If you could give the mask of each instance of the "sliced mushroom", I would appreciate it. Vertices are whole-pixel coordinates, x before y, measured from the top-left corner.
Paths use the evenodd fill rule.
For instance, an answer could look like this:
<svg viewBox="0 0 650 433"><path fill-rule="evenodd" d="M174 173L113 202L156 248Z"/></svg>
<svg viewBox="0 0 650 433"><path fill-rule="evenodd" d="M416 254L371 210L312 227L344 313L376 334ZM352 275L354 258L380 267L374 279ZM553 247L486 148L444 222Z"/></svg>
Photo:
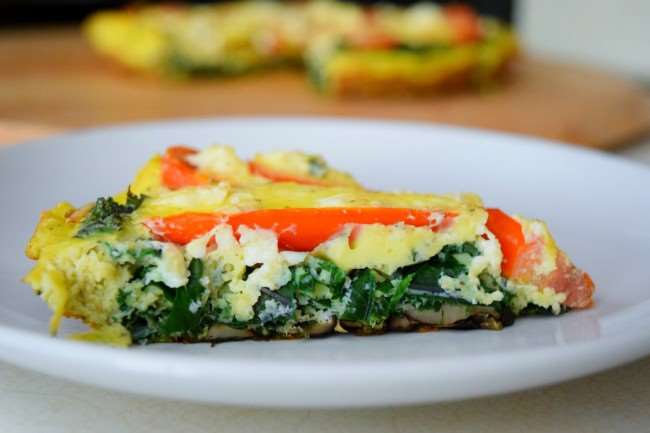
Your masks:
<svg viewBox="0 0 650 433"><path fill-rule="evenodd" d="M339 321L339 325L345 330L356 335L375 335L384 333L385 331L384 327L378 328L371 328L363 324L358 322L348 321Z"/></svg>
<svg viewBox="0 0 650 433"><path fill-rule="evenodd" d="M480 327L483 329L496 330L502 330L504 326L504 324L499 320L493 316L489 315L488 316L484 316L480 323Z"/></svg>
<svg viewBox="0 0 650 433"><path fill-rule="evenodd" d="M356 332L360 329L361 329L362 325L356 322L339 320L338 323L339 327L340 327L347 332Z"/></svg>
<svg viewBox="0 0 650 433"><path fill-rule="evenodd" d="M336 319L332 317L328 322L315 323L305 327L306 334L312 337L321 336L332 333L336 324Z"/></svg>
<svg viewBox="0 0 650 433"><path fill-rule="evenodd" d="M457 304L445 304L438 310L418 310L413 307L409 307L405 308L405 313L408 318L421 324L432 325L443 327L452 327L460 329L472 329L479 328L495 330L502 329L504 325L510 324L503 321L500 314L495 308L488 306L473 306Z"/></svg>
<svg viewBox="0 0 650 433"><path fill-rule="evenodd" d="M404 332L412 330L414 326L410 319L406 316L394 316L389 319L388 327L391 331Z"/></svg>
<svg viewBox="0 0 650 433"><path fill-rule="evenodd" d="M471 316L472 314L469 308L465 305L453 304L445 304L438 310L418 310L410 306L405 309L405 314L411 319L422 324L442 326L449 326L456 322L464 320Z"/></svg>
<svg viewBox="0 0 650 433"><path fill-rule="evenodd" d="M238 340L245 339L253 337L253 333L246 329L239 329L231 327L226 325L220 324L214 324L208 331L208 339L212 341L221 341Z"/></svg>

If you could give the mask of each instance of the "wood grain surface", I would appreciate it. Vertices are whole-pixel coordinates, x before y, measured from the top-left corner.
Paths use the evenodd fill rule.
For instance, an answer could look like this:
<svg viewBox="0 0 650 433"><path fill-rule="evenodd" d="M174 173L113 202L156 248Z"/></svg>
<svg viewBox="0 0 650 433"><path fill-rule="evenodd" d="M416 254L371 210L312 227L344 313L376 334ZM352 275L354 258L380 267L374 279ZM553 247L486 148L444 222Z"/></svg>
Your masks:
<svg viewBox="0 0 650 433"><path fill-rule="evenodd" d="M32 124L20 122L0 120L0 146L16 144L26 140L37 139L64 132L64 129L37 124Z"/></svg>
<svg viewBox="0 0 650 433"><path fill-rule="evenodd" d="M237 78L195 81L168 81L153 77L133 74L95 56L75 27L0 32L0 119L24 122L57 128L84 127L112 123L164 118L205 116L260 115L318 115L384 118L439 122L530 134L598 148L610 148L650 132L650 106L648 93L635 83L592 69L527 58L522 59L515 65L511 80L496 90L480 94L463 93L415 98L337 100L317 94L308 84L300 71L280 71L259 73Z"/></svg>

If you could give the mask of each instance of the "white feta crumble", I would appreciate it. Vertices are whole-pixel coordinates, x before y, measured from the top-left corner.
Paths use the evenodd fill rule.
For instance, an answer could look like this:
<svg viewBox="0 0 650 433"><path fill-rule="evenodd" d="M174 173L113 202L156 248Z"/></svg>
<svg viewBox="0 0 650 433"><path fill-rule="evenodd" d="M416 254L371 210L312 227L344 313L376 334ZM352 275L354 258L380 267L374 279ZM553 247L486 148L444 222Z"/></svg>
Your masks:
<svg viewBox="0 0 650 433"><path fill-rule="evenodd" d="M205 257L210 239L214 238L215 231L218 229L214 228L205 234L193 240L185 245L185 249L186 255L190 258L197 258L201 259Z"/></svg>
<svg viewBox="0 0 650 433"><path fill-rule="evenodd" d="M246 226L240 226L238 230L240 237L239 242L243 249L244 263L248 266L252 266L261 263L265 263L273 260L279 255L277 241L277 236L272 230L260 229L252 229Z"/></svg>
<svg viewBox="0 0 650 433"><path fill-rule="evenodd" d="M187 268L183 250L179 247L170 243L152 242L153 246L161 249L161 257L157 259L153 260L155 267L148 272L145 277L145 284L154 281L161 282L170 287L175 288L183 286L187 284L189 276L189 272Z"/></svg>
<svg viewBox="0 0 650 433"><path fill-rule="evenodd" d="M238 242L234 236L230 226L220 226L215 233L217 247L206 256L215 274L221 272L220 280L227 283L227 291L223 295L230 305L234 316L239 320L248 320L254 316L253 308L260 296L262 288L276 290L289 282L291 278L291 273L287 259L278 251L277 236L272 230L252 229L242 225L238 230L240 237ZM247 267L252 268L247 275L245 271Z"/></svg>
<svg viewBox="0 0 650 433"><path fill-rule="evenodd" d="M228 146L217 145L213 145L193 155L189 155L186 159L192 164L198 167L201 171L220 175L233 178L238 177L245 177L249 174L247 164L237 156L233 148Z"/></svg>
<svg viewBox="0 0 650 433"><path fill-rule="evenodd" d="M201 307L201 302L197 300L193 300L189 305L189 310L192 314L196 314Z"/></svg>
<svg viewBox="0 0 650 433"><path fill-rule="evenodd" d="M301 252L285 251L280 252L280 253L290 267L301 263L307 258L308 253Z"/></svg>

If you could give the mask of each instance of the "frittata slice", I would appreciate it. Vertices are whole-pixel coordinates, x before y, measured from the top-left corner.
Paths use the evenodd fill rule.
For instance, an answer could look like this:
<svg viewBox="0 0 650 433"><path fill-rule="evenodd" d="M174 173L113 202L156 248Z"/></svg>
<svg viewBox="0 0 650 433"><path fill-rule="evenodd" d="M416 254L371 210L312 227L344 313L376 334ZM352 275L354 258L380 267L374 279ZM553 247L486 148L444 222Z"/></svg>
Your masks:
<svg viewBox="0 0 650 433"><path fill-rule="evenodd" d="M223 181L215 185L188 186L149 197L128 193L121 204L108 197L78 209L64 203L44 213L26 252L36 263L25 279L53 310L52 332L64 316L80 318L97 331L87 338L129 343L220 341L245 338L296 338L346 332L366 335L394 330L446 328L477 328L498 329L511 324L516 316L531 313L558 314L568 309L590 306L594 287L588 275L577 268L555 244L544 223L510 216L496 209L485 209L476 195L447 196L371 192L344 186L319 186L285 182L249 184L241 187Z"/></svg>
<svg viewBox="0 0 650 433"><path fill-rule="evenodd" d="M515 36L507 27L492 19L479 17L467 8L456 6L443 8L432 4L419 4L406 9L387 7L379 8L368 13L367 24L353 32L342 34L333 34L317 39L309 46L306 57L311 80L322 92L341 96L348 95L417 94L452 90L465 87L484 88L494 85L518 52L518 48Z"/></svg>
<svg viewBox="0 0 650 433"><path fill-rule="evenodd" d="M98 52L132 69L152 73L179 77L197 75L236 75L276 65L300 63L304 42L303 20L299 9L294 9L279 2L267 0L250 0L190 6L182 4L137 6L122 10L102 11L90 16L84 24L84 32L89 41Z"/></svg>
<svg viewBox="0 0 650 433"><path fill-rule="evenodd" d="M290 3L260 0L248 0L193 6L148 5L113 11L102 11L91 16L84 25L85 34L97 52L132 69L158 74L174 76L238 75L255 70L284 65L305 66L313 83L323 92L334 95L379 95L401 93L417 94L463 87L486 87L495 84L517 52L516 38L508 27L494 19L481 17L469 8L457 5L442 7L432 2L423 2L407 7L385 5L363 6L349 2L320 0Z"/></svg>

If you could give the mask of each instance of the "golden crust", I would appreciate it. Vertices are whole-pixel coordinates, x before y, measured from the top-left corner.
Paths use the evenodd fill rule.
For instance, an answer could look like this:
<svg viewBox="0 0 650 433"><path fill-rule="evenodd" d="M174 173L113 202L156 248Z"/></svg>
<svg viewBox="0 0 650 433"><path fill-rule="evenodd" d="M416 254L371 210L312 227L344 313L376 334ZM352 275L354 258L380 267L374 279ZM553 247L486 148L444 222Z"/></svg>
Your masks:
<svg viewBox="0 0 650 433"><path fill-rule="evenodd" d="M25 250L26 257L37 261L40 256L41 250L46 246L59 240L68 237L75 222L68 219L75 211L75 208L70 204L66 202L62 202L49 210L41 212L39 220L33 234L28 243Z"/></svg>

